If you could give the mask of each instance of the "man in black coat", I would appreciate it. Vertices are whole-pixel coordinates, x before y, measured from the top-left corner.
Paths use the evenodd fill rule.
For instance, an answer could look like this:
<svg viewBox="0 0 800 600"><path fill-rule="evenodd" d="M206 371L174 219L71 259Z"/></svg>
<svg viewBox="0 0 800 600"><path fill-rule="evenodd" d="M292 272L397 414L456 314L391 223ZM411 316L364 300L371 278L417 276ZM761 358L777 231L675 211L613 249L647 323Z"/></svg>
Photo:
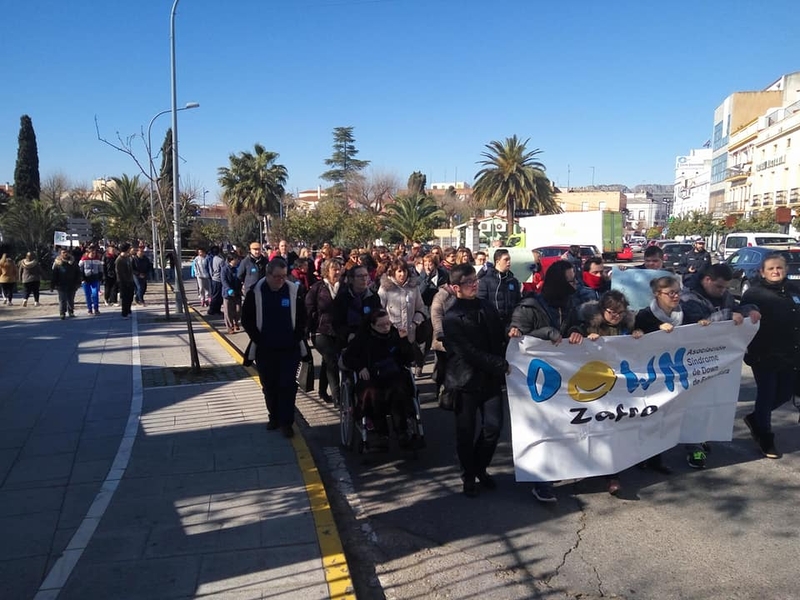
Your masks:
<svg viewBox="0 0 800 600"><path fill-rule="evenodd" d="M254 241L249 244L249 254L240 263L238 270L237 275L243 286L243 295L247 293L265 274L265 269L267 262L266 258L262 254L262 248L260 242Z"/></svg>
<svg viewBox="0 0 800 600"><path fill-rule="evenodd" d="M484 275L480 277L477 295L480 299L487 301L497 311L504 326L509 323L514 309L520 300L521 296L521 287L511 270L511 259L507 249L497 249L494 254L492 266L488 266Z"/></svg>
<svg viewBox="0 0 800 600"><path fill-rule="evenodd" d="M683 277L685 283L689 278L711 266L711 254L705 249L705 242L702 238L694 241L694 248L690 251L684 254L679 263L678 271Z"/></svg>
<svg viewBox="0 0 800 600"><path fill-rule="evenodd" d="M457 452L462 469L463 493L470 498L478 494L475 478L488 490L496 487L495 481L487 472L499 438L503 423L503 400L502 387L510 367L505 358L505 328L497 312L491 304L478 298L478 279L473 267L467 264L455 265L450 272L450 283L456 295L456 301L444 316L443 329L448 358L448 365L444 386L455 394L456 435ZM480 417L479 435L475 438L476 424Z"/></svg>

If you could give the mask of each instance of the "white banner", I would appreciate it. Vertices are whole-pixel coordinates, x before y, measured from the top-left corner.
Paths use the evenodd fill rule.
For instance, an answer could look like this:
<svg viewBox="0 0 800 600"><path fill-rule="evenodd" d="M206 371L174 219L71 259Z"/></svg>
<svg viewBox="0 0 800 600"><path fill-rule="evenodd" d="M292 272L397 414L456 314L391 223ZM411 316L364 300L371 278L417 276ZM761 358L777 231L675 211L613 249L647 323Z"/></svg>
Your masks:
<svg viewBox="0 0 800 600"><path fill-rule="evenodd" d="M69 244L67 233L59 231L54 231L54 246L63 246Z"/></svg>
<svg viewBox="0 0 800 600"><path fill-rule="evenodd" d="M759 327L748 320L738 327L732 321L679 327L670 333L660 331L646 335L637 340L627 336L601 338L595 342L585 339L581 345L569 345L565 339L559 346L528 336L510 341L506 355L513 372L506 378L512 426L512 445L517 481L551 481L617 473L677 444L731 440L740 383L743 353Z"/></svg>

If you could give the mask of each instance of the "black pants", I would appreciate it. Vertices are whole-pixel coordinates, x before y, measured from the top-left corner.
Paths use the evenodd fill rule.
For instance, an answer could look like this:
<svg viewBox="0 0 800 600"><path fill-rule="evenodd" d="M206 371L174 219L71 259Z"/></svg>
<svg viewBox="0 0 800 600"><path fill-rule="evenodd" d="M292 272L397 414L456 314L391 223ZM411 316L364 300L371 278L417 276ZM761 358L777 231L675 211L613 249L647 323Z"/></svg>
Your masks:
<svg viewBox="0 0 800 600"><path fill-rule="evenodd" d="M316 334L314 338L314 345L317 350L322 356L322 363L320 367L319 384L319 391L320 395L324 395L328 386L330 389L330 394L334 402L338 402L340 398L340 389L338 359L339 354L335 336L331 336L323 334Z"/></svg>
<svg viewBox="0 0 800 600"><path fill-rule="evenodd" d="M406 429L406 418L413 414L412 389L408 373L401 373L396 376L383 380L363 382L359 380L357 391L360 406L367 416L372 418L377 430L385 434L385 417L387 413L391 416L393 428L396 433L403 433Z"/></svg>
<svg viewBox="0 0 800 600"><path fill-rule="evenodd" d="M222 302L223 302L222 293L222 285L220 281L211 280L211 298L207 314L212 315L221 314Z"/></svg>
<svg viewBox="0 0 800 600"><path fill-rule="evenodd" d="M105 301L109 304L114 304L118 302L118 296L119 290L116 278L106 278L104 282L105 286L104 293L104 297Z"/></svg>
<svg viewBox="0 0 800 600"><path fill-rule="evenodd" d="M26 300L32 295L35 302L39 302L40 294L40 281L33 281L24 283L24 299Z"/></svg>
<svg viewBox="0 0 800 600"><path fill-rule="evenodd" d="M469 480L486 470L491 461L498 442L503 423L503 395L499 389L488 393L457 391L455 404L457 452L464 476Z"/></svg>
<svg viewBox="0 0 800 600"><path fill-rule="evenodd" d="M131 315L131 308L135 290L135 286L133 282L119 282L119 287L121 306L121 313L123 317Z"/></svg>
<svg viewBox="0 0 800 600"><path fill-rule="evenodd" d="M294 421L295 404L297 388L296 375L300 357L299 345L291 349L262 349L258 347L256 353L256 365L270 421L276 421L280 426L292 425Z"/></svg>

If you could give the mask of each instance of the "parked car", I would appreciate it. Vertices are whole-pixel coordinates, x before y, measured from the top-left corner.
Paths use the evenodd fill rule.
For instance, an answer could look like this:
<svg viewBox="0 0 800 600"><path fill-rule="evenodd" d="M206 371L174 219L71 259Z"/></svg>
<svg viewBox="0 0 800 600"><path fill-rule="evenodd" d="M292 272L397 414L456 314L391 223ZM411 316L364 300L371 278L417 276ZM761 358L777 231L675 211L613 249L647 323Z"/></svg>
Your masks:
<svg viewBox="0 0 800 600"><path fill-rule="evenodd" d="M655 245L660 247L663 249L666 244L680 243L677 241L679 240L671 239L656 239L658 240L653 240L650 245Z"/></svg>
<svg viewBox="0 0 800 600"><path fill-rule="evenodd" d="M761 233L753 233L740 232L728 234L725 238L723 245L723 255L725 259L741 248L757 246L766 246L786 244L797 244L798 240L793 236L785 234L765 232Z"/></svg>
<svg viewBox="0 0 800 600"><path fill-rule="evenodd" d="M800 246L760 246L746 247L738 250L724 261L731 267L734 276L729 284L729 289L734 296L739 297L750 287L752 281L759 277L760 268L764 258L770 253L779 252L787 259L787 278L791 280L800 280Z"/></svg>
<svg viewBox="0 0 800 600"><path fill-rule="evenodd" d="M616 261L626 261L630 262L633 261L633 251L632 246L628 244L623 244L623 251L616 253Z"/></svg>
<svg viewBox="0 0 800 600"><path fill-rule="evenodd" d="M629 241L632 252L637 253L642 252L647 245L647 240L643 237L631 237L630 241Z"/></svg>
<svg viewBox="0 0 800 600"><path fill-rule="evenodd" d="M683 255L692 250L694 246L693 243L681 242L673 242L662 245L661 247L664 253L663 257L664 267L673 269L677 268Z"/></svg>
<svg viewBox="0 0 800 600"><path fill-rule="evenodd" d="M542 274L544 275L551 264L559 260L569 249L569 245L557 245L553 246L547 246L534 249L540 253L542 268ZM597 247L593 245L580 245L582 263L591 257L601 255Z"/></svg>

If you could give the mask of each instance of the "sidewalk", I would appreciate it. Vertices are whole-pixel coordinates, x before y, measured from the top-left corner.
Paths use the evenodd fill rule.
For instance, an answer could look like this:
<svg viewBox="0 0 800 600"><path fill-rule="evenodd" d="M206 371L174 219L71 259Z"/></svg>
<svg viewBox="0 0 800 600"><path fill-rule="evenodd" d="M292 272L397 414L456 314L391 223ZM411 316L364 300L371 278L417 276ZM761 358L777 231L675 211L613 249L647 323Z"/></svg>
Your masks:
<svg viewBox="0 0 800 600"><path fill-rule="evenodd" d="M42 307L0 310L0 335L6 359L0 366L0 522L4 542L0 551L0 598L74 599L97 598L217 598L221 599L290 598L353 598L348 569L322 484L301 434L289 440L265 429L266 411L259 385L237 361L221 337L197 321L193 324L203 373L191 375L186 325L183 320L164 321L161 307L135 308L133 320L121 319L118 308L102 307L100 316L90 317L77 305L76 318L58 321L54 298L44 294Z"/></svg>

